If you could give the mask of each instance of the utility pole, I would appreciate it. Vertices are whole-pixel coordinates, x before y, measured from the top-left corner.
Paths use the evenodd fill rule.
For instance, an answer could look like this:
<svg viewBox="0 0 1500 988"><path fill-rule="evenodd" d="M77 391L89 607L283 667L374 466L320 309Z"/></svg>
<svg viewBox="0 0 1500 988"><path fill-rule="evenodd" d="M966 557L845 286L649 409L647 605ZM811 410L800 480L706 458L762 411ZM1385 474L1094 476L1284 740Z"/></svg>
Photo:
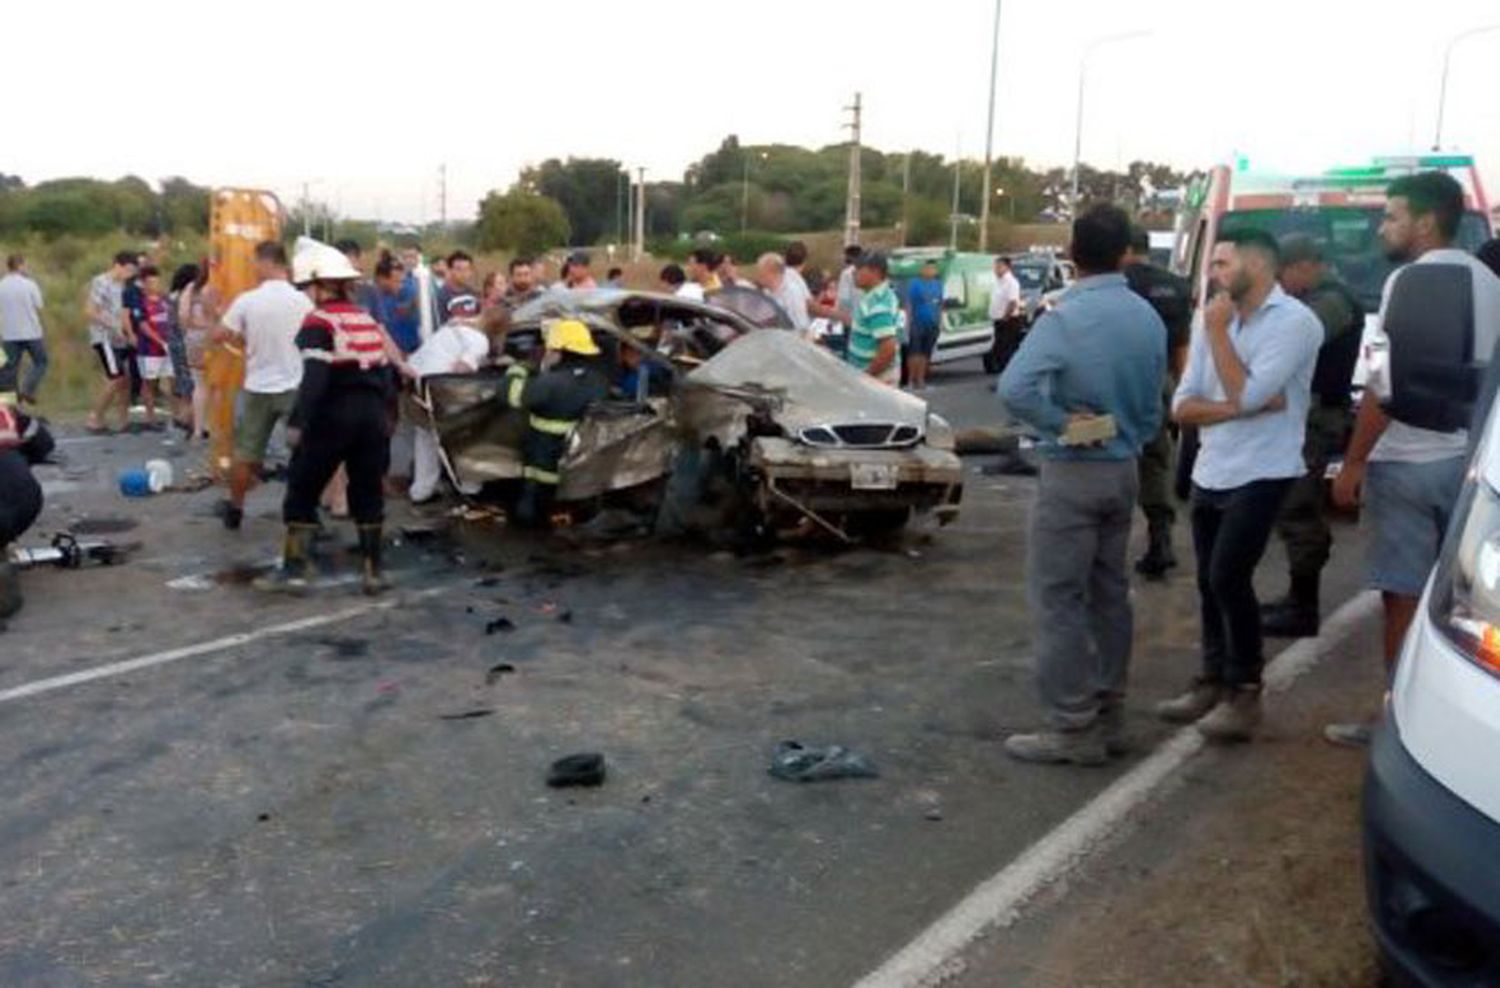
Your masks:
<svg viewBox="0 0 1500 988"><path fill-rule="evenodd" d="M447 198L446 163L439 165L440 207L440 228L445 234L447 230Z"/></svg>
<svg viewBox="0 0 1500 988"><path fill-rule="evenodd" d="M309 182L305 179L302 184L302 203L303 225L303 235L307 237L311 236L310 217L310 213Z"/></svg>
<svg viewBox="0 0 1500 988"><path fill-rule="evenodd" d="M645 167L638 167L637 196L637 205L635 219L635 243L633 259L637 262L641 261L644 257L645 224L644 219L646 204L646 190L644 178Z"/></svg>
<svg viewBox="0 0 1500 988"><path fill-rule="evenodd" d="M995 6L991 66L988 99L988 108L979 238L979 252L986 252L988 247L988 236L991 190L992 145L995 109L995 92L997 71L999 35L1001 14L1001 0L995 0Z"/></svg>
<svg viewBox="0 0 1500 988"><path fill-rule="evenodd" d="M911 152L909 149L903 160L902 203L900 246L907 246L909 241L909 199L911 172Z"/></svg>
<svg viewBox="0 0 1500 988"><path fill-rule="evenodd" d="M860 213L861 197L860 193L861 123L862 105L861 94L857 92L852 106L844 108L852 113L851 123L843 125L851 129L852 137L846 206L845 245L858 244L860 240Z"/></svg>
<svg viewBox="0 0 1500 988"><path fill-rule="evenodd" d="M632 246L633 251L636 206L635 197L635 184L628 168L623 168L621 174L625 187L625 195L626 221L621 233L621 241L622 245L628 241Z"/></svg>
<svg viewBox="0 0 1500 988"><path fill-rule="evenodd" d="M625 237L625 186L628 182L625 172L617 172L616 191L616 243L623 245Z"/></svg>
<svg viewBox="0 0 1500 988"><path fill-rule="evenodd" d="M954 164L954 176L952 202L950 217L950 234L949 247L950 251L956 251L958 238L959 212L961 177L961 141L956 144L956 154Z"/></svg>

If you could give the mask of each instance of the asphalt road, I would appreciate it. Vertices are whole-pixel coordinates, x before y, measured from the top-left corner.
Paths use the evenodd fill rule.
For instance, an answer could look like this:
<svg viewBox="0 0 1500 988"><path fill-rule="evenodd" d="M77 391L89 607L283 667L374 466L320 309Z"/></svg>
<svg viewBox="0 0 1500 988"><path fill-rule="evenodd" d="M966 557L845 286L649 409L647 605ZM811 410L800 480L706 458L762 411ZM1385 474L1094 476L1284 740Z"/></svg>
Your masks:
<svg viewBox="0 0 1500 988"><path fill-rule="evenodd" d="M416 539L394 551L398 592L379 610L340 585L301 601L265 601L242 583L245 570L275 556L279 485L255 493L243 532L225 534L211 515L213 491L128 501L112 491L116 468L162 454L191 457L155 437L67 442L68 468L44 472L52 495L37 536L83 520L135 522L115 538L143 543L123 567L27 573L28 607L0 642L0 985L835 985L851 983L1118 776L1132 759L1098 770L1044 769L1006 762L998 741L1035 723L1023 582L1025 512L1031 480L970 474L960 521L942 531L914 530L898 545L836 553L795 549L747 560L699 546L636 542L582 547L473 526L451 541ZM1169 583L1138 587L1132 727L1146 747L1167 734L1140 712L1191 676L1197 632L1189 553ZM797 786L767 776L771 751L784 738L854 746L879 765L880 779ZM961 426L991 422L996 406L976 363L939 371L929 400ZM549 790L542 781L552 758L589 749L607 755L609 780L596 790ZM16 694L26 684L164 652L177 658L38 693ZM1329 610L1353 591L1357 567L1344 529L1329 578ZM1262 569L1267 590L1281 590L1279 549Z"/></svg>

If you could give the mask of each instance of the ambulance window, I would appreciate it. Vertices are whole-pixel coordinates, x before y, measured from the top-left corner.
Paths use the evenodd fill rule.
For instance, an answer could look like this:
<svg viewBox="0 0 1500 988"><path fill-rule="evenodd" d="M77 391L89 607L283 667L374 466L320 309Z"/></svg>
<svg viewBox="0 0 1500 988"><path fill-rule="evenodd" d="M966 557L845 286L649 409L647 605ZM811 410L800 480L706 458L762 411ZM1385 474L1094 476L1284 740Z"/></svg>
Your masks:
<svg viewBox="0 0 1500 988"><path fill-rule="evenodd" d="M967 298L964 279L961 273L956 272L948 275L944 283L944 302L956 301L963 305L967 306Z"/></svg>

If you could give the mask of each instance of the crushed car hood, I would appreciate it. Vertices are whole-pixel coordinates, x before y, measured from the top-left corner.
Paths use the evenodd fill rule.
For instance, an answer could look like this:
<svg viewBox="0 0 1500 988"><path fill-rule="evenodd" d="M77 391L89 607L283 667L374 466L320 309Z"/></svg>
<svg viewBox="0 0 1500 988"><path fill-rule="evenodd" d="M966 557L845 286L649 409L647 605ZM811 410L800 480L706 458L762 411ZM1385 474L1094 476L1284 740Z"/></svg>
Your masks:
<svg viewBox="0 0 1500 988"><path fill-rule="evenodd" d="M859 424L886 424L913 427L919 436L925 432L927 408L926 402L861 373L824 348L788 331L764 330L741 337L687 376L688 383L715 389L757 388L781 398L771 416L789 435L798 436L804 429Z"/></svg>

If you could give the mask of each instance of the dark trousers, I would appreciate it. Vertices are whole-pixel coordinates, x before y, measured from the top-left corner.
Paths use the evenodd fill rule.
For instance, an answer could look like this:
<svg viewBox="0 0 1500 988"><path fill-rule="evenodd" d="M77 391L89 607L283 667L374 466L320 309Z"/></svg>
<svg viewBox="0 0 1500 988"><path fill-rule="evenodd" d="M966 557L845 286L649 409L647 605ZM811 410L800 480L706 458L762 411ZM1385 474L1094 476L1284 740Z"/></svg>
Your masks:
<svg viewBox="0 0 1500 988"><path fill-rule="evenodd" d="M384 504L382 484L389 462L389 435L385 402L375 392L341 398L320 413L305 431L289 465L287 490L282 513L287 524L317 524L319 497L341 464L347 469L349 512L358 525L382 524Z"/></svg>
<svg viewBox="0 0 1500 988"><path fill-rule="evenodd" d="M33 476L30 465L21 452L14 450L0 451L0 559L6 546L21 536L33 523L40 513L43 505L43 496L40 486Z"/></svg>
<svg viewBox="0 0 1500 988"><path fill-rule="evenodd" d="M25 341L5 342L3 348L7 361L7 366L0 370L0 393L14 391L22 398L34 400L49 366L48 352L44 340L38 339ZM30 355L30 365L26 376L21 375L22 355Z"/></svg>
<svg viewBox="0 0 1500 988"><path fill-rule="evenodd" d="M1194 485L1192 493L1191 522L1198 571L1204 680L1234 686L1259 684L1263 662L1261 619L1253 582L1254 572L1268 543L1279 509L1292 483L1290 479L1259 480L1229 490L1210 490Z"/></svg>
<svg viewBox="0 0 1500 988"><path fill-rule="evenodd" d="M1024 327L1024 320L1018 316L994 321L994 339L993 350L997 372L1002 373L1020 346Z"/></svg>

